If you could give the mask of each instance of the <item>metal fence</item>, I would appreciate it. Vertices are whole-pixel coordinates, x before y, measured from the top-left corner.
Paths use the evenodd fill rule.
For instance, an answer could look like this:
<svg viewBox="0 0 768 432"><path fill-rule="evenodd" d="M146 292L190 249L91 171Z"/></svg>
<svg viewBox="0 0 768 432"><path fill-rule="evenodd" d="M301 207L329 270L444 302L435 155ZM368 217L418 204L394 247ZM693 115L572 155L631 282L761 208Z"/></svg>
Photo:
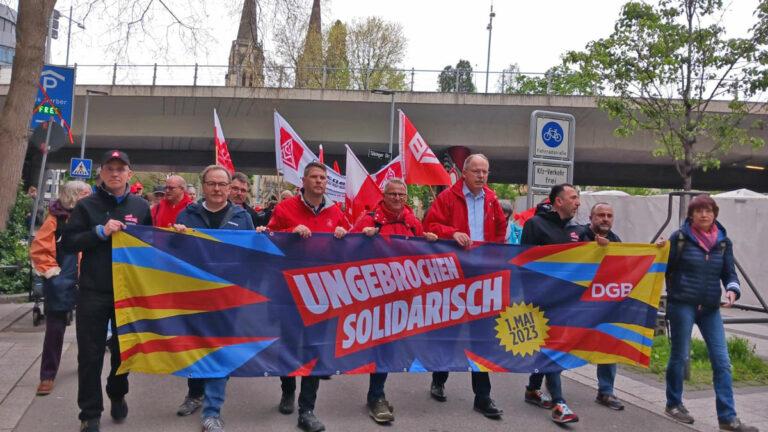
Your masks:
<svg viewBox="0 0 768 432"><path fill-rule="evenodd" d="M441 89L440 77L444 70L432 69L389 69L385 70L318 67L298 69L290 66L263 66L261 75L251 87L282 88L306 88L352 90L370 90L382 88L399 91L428 92L484 92L487 82L488 94L521 93L517 86L522 78L536 79L537 85L526 88L525 94L558 94L558 90L553 85L552 77L544 73L510 71L479 71L451 69L446 78L448 88ZM76 64L78 85L208 86L227 86L227 77L230 73L234 82L241 83L248 72L244 67L230 71L228 65L205 65L201 64L179 65L149 64ZM734 83L728 80L721 82L712 80L711 87L718 85L724 90L719 99L729 99L734 95L730 89ZM0 65L0 84L8 84L10 80L10 65ZM595 95L600 93L600 88L582 89L581 94ZM666 94L675 94L675 88L667 88ZM475 89L467 89L469 81ZM303 77L297 82L297 72Z"/></svg>

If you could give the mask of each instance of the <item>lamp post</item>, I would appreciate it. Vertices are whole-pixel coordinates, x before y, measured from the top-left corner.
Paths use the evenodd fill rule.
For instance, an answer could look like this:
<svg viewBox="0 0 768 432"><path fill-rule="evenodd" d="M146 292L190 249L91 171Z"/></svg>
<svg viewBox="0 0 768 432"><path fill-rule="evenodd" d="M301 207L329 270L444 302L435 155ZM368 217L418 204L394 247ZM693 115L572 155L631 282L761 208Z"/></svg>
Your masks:
<svg viewBox="0 0 768 432"><path fill-rule="evenodd" d="M390 131L389 144L389 160L391 161L393 157L393 142L394 126L395 104L395 97L396 91L392 90L384 89L375 89L370 91L372 92L370 93L384 95L388 95L391 97L390 118L389 133Z"/></svg>
<svg viewBox="0 0 768 432"><path fill-rule="evenodd" d="M84 158L87 134L88 122L89 109L90 95L92 94L104 96L110 95L106 92L97 91L88 89L86 92L86 103L84 117L83 130L82 141L81 139L80 159Z"/></svg>
<svg viewBox="0 0 768 432"><path fill-rule="evenodd" d="M486 71L485 93L488 93L489 78L490 58L491 43L492 29L492 21L496 14L493 11L493 6L491 3L489 18L489 22L487 26L487 29L489 33L488 42L487 60Z"/></svg>
<svg viewBox="0 0 768 432"><path fill-rule="evenodd" d="M73 22L78 25L78 27L84 30L85 29L85 25L72 19L73 8L71 5L70 7L68 19L69 21L68 25L67 46L65 66L68 66L69 62L70 46L71 34L72 24Z"/></svg>

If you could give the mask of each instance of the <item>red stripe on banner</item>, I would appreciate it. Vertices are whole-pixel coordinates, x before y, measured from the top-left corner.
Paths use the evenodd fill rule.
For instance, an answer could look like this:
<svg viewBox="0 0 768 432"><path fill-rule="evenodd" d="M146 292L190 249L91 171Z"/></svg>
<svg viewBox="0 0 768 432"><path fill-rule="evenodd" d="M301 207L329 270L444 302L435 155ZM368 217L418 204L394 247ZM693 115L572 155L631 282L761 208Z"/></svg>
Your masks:
<svg viewBox="0 0 768 432"><path fill-rule="evenodd" d="M130 348L121 352L121 360L125 360L136 354L140 353L149 354L157 352L180 352L204 348L215 348L244 343L261 341L275 339L268 337L212 337L190 336L178 336L168 339L157 339L137 344Z"/></svg>
<svg viewBox="0 0 768 432"><path fill-rule="evenodd" d="M643 364L648 364L649 360L648 356L622 340L594 329L575 327L551 326L548 331L548 337L545 346L543 347L567 353L573 350L578 350L598 352L622 356Z"/></svg>
<svg viewBox="0 0 768 432"><path fill-rule="evenodd" d="M134 307L140 307L150 309L180 309L206 311L215 311L268 301L266 297L254 292L236 285L208 290L170 293L139 297L131 297L115 302L115 309Z"/></svg>
<svg viewBox="0 0 768 432"><path fill-rule="evenodd" d="M288 374L289 377L304 376L309 376L314 368L318 360L317 357L309 362L303 365L294 371Z"/></svg>
<svg viewBox="0 0 768 432"><path fill-rule="evenodd" d="M354 369L346 371L345 374L368 374L375 373L376 371L376 366L375 362L371 362L371 363L366 364Z"/></svg>
<svg viewBox="0 0 768 432"><path fill-rule="evenodd" d="M521 266L528 263L572 248L581 246L581 244L575 243L568 243L564 244L539 246L529 249L516 256L508 262L514 265Z"/></svg>
<svg viewBox="0 0 768 432"><path fill-rule="evenodd" d="M477 363L494 372L509 372L508 370L494 363L489 360L482 357L468 350L464 350L466 356L471 360L476 363Z"/></svg>

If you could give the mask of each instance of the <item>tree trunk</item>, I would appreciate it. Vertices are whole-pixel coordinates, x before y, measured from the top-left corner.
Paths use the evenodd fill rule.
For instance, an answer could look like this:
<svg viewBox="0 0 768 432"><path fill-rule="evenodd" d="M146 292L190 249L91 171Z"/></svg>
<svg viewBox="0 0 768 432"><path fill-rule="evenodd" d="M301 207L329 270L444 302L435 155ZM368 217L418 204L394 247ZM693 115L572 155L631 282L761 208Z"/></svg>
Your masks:
<svg viewBox="0 0 768 432"><path fill-rule="evenodd" d="M33 109L45 53L45 47L50 19L56 0L25 0L18 2L19 7L16 26L16 44L10 84L0 116L0 230L5 230L9 212L15 201L16 192L21 175L24 158L27 147L27 137L30 119Z"/></svg>

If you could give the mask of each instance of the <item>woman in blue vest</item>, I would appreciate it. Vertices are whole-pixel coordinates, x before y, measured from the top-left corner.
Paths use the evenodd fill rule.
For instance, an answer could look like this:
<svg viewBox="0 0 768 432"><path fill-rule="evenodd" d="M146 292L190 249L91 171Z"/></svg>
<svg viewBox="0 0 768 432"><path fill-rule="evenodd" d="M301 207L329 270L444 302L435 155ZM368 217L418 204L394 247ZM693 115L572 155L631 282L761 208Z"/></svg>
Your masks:
<svg viewBox="0 0 768 432"><path fill-rule="evenodd" d="M713 382L716 398L716 410L721 430L746 432L758 429L741 423L736 415L732 384L731 367L720 310L722 290L721 285L726 287L724 307L731 307L740 296L739 280L735 271L733 247L724 227L716 220L720 209L709 195L698 195L690 201L687 211L687 218L682 227L670 236L671 246L667 276L668 303L667 316L670 325L671 351L666 374L666 390L667 400L665 413L679 422L690 424L695 421L682 402L684 367L689 352L693 325L697 325L707 346L713 371Z"/></svg>

